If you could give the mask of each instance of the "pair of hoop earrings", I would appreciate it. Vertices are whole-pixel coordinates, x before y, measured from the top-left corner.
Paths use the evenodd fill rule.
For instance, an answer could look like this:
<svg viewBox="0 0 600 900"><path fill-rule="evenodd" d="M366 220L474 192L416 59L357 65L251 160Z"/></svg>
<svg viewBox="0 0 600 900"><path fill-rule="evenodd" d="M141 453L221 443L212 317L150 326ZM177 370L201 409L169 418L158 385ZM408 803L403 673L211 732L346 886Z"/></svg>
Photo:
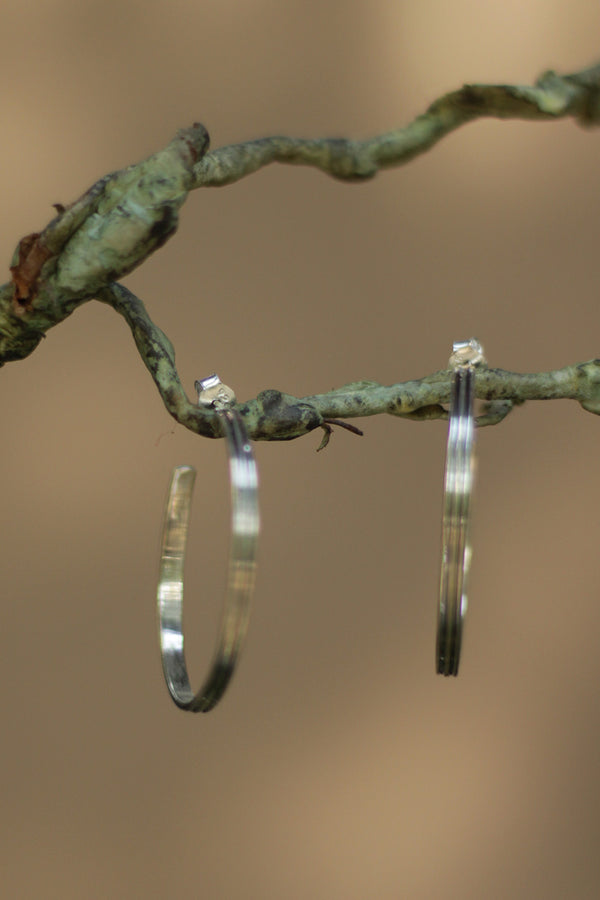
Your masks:
<svg viewBox="0 0 600 900"><path fill-rule="evenodd" d="M209 712L220 701L232 677L248 628L250 605L255 583L257 542L260 528L257 467L242 418L236 409L234 392L214 375L196 382L199 405L212 407L218 414L227 444L231 490L231 537L224 616L213 662L200 689L194 693L190 683L184 651L183 620L183 573L191 502L196 472L191 466L179 466L174 469L164 515L157 599L161 656L164 676L172 699L179 708L193 712ZM466 589L471 553L469 530L471 498L474 476L474 367L485 362L481 344L472 340L454 343L449 365L453 371L444 488L441 572L436 651L437 672L446 676L458 674L464 617L467 605Z"/></svg>

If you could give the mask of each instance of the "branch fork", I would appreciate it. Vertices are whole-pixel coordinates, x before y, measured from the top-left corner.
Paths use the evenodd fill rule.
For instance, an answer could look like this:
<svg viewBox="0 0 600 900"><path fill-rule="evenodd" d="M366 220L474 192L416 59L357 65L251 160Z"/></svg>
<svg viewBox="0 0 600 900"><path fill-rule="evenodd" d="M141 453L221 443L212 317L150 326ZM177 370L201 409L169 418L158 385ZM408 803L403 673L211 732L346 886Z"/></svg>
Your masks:
<svg viewBox="0 0 600 900"><path fill-rule="evenodd" d="M222 436L217 415L189 402L176 371L174 349L165 334L151 321L141 300L118 282L163 245L176 232L180 208L193 189L228 185L273 162L311 166L345 182L370 179L381 169L402 165L427 150L457 127L482 117L546 121L569 116L588 128L600 124L600 64L567 76L547 71L531 86L469 84L440 98L409 125L362 141L343 138L305 139L276 136L224 147L208 153L209 139L205 126L197 123L178 132L167 147L140 162L103 177L70 206L56 205L57 214L41 232L26 236L18 244L11 265L11 282L0 286L0 366L31 354L49 329L67 318L79 305L94 298L112 306L128 322L141 357L152 376L169 413L184 427L210 438ZM257 398L238 405L250 436L256 440L291 440L320 427L325 433L320 449L328 443L333 424L361 434L343 419L384 413L420 421L447 417L451 372L443 371L418 380L388 387L371 382L357 382L324 394L299 399L276 390L264 390ZM500 423L514 406L530 399L575 398L585 410L600 415L600 359L549 372L520 375L498 369L478 368L475 379L476 396L488 402L478 422L479 426Z"/></svg>

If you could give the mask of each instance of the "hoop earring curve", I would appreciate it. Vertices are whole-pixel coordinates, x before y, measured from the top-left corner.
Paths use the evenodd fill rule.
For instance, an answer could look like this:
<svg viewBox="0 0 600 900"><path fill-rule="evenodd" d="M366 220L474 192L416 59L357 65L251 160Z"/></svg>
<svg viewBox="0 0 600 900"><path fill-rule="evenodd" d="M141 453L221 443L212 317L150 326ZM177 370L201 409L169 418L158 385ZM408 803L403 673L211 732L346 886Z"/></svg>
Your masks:
<svg viewBox="0 0 600 900"><path fill-rule="evenodd" d="M196 472L191 466L179 466L174 469L164 515L157 601L161 658L164 676L172 699L181 709L193 712L208 712L216 706L225 692L233 674L248 628L250 605L255 583L257 542L260 525L258 502L258 474L252 450L240 413L233 407L235 400L234 392L215 375L196 382L199 404L212 407L217 411L227 443L231 489L231 537L224 613L216 650L210 670L200 689L195 694L191 687L185 659L183 628L183 574L189 516Z"/></svg>
<svg viewBox="0 0 600 900"><path fill-rule="evenodd" d="M471 499L475 470L474 445L475 434L473 408L474 398L474 367L485 362L483 348L475 338L468 341L454 343L449 365L454 370L452 380L444 486L440 588L436 651L437 673L447 676L458 674L464 617L467 607L467 582L471 556L469 529L470 523Z"/></svg>

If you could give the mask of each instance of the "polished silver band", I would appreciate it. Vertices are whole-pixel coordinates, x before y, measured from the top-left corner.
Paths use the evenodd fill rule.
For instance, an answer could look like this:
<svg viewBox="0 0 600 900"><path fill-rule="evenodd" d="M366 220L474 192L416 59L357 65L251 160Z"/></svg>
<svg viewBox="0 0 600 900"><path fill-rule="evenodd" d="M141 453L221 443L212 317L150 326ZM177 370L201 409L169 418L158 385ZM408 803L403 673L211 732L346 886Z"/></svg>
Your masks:
<svg viewBox="0 0 600 900"><path fill-rule="evenodd" d="M464 617L467 606L467 583L471 552L469 532L471 499L475 468L474 449L475 428L473 411L474 395L474 366L485 362L482 346L474 339L454 343L449 365L455 370L452 379L444 489L442 536L442 554L436 652L437 673L447 676L458 674Z"/></svg>
<svg viewBox="0 0 600 900"><path fill-rule="evenodd" d="M213 407L219 415L228 449L231 490L231 538L224 614L215 654L210 670L200 689L195 694L191 687L185 659L183 628L183 574L189 516L196 472L191 466L179 466L174 469L165 511L161 547L161 556L157 598L160 646L164 676L172 699L181 709L196 712L207 712L214 708L223 695L233 674L248 628L250 605L255 583L257 543L260 525L258 502L258 476L251 446L240 414L231 406L235 401L234 393L215 376L196 382L200 404Z"/></svg>

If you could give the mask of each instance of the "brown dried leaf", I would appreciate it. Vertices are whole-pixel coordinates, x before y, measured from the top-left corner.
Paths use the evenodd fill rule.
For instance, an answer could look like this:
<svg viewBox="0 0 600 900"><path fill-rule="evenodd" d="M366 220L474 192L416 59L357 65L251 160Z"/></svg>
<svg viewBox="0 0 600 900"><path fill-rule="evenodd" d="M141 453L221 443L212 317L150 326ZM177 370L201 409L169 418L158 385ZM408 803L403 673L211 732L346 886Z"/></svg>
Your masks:
<svg viewBox="0 0 600 900"><path fill-rule="evenodd" d="M42 242L40 233L33 233L22 238L18 245L16 253L17 262L10 267L13 282L15 287L14 298L15 302L21 306L29 306L35 295L37 279L45 262L52 256L52 251Z"/></svg>

